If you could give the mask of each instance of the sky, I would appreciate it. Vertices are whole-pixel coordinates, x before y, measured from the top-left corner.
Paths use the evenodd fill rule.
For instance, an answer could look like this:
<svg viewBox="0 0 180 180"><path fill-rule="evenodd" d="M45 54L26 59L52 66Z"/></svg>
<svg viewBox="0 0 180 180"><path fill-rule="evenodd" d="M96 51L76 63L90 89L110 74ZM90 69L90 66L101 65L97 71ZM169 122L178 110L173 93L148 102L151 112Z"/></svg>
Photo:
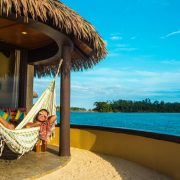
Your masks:
<svg viewBox="0 0 180 180"><path fill-rule="evenodd" d="M153 101L180 102L180 13L179 9L180 5L180 0L110 0L93 0L89 1L79 0L74 1L70 0L61 1L77 12L87 20L94 25L97 31L103 38L107 45L108 54L106 58L102 60L99 64L87 71L71 73L71 107L84 107L88 109L93 108L96 101L111 101L120 99L131 100L142 100L148 97ZM53 79L47 76L46 78L34 79L34 90L40 95L46 88L48 82ZM60 105L60 78L57 81L57 104Z"/></svg>

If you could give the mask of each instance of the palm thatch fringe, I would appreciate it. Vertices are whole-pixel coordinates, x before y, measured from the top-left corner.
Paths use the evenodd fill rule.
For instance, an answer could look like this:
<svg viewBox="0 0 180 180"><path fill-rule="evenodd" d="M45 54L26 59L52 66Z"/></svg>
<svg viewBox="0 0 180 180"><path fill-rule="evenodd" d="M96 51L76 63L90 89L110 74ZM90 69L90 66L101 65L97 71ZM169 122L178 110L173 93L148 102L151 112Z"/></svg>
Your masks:
<svg viewBox="0 0 180 180"><path fill-rule="evenodd" d="M40 78L41 77L50 76L54 77L56 74L58 67L57 65L35 65L35 72L34 72L36 77ZM86 70L93 67L94 65L99 64L97 63L101 60L100 59L95 61L92 61L92 59L83 60L81 59L75 59L77 60L72 60L71 65L71 70L76 71L81 71ZM60 75L60 72L59 73Z"/></svg>

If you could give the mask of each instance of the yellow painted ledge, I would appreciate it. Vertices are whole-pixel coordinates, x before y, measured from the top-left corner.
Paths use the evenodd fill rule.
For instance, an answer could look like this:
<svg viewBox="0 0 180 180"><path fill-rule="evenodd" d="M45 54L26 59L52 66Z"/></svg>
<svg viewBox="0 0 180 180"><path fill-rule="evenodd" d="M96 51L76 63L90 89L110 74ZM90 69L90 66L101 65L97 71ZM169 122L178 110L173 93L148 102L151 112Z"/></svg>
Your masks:
<svg viewBox="0 0 180 180"><path fill-rule="evenodd" d="M92 151L120 157L140 164L158 171L172 177L176 179L180 179L180 144L172 142L162 140L158 140L144 137L136 135L132 135L123 133L115 132L110 132L101 130L85 129L75 128L71 128L70 132L71 138L70 142L72 147L89 150ZM59 129L60 128L56 127L56 137L49 144L55 145L59 145Z"/></svg>

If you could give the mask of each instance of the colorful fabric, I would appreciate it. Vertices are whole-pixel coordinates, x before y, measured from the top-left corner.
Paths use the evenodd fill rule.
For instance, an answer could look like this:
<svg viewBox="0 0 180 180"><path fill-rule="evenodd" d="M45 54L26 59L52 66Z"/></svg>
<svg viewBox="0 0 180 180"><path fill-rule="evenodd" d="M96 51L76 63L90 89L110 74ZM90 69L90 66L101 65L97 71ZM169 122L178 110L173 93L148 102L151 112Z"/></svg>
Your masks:
<svg viewBox="0 0 180 180"><path fill-rule="evenodd" d="M10 118L9 114L5 113L7 112L1 111L0 112L0 116L8 122L11 118Z"/></svg>
<svg viewBox="0 0 180 180"><path fill-rule="evenodd" d="M19 118L21 114L21 111L19 109L16 114L15 118L16 122Z"/></svg>
<svg viewBox="0 0 180 180"><path fill-rule="evenodd" d="M20 111L21 110L18 110L15 117L15 121L19 121L25 118L25 113Z"/></svg>
<svg viewBox="0 0 180 180"><path fill-rule="evenodd" d="M0 116L2 117L4 113L4 111L0 111Z"/></svg>
<svg viewBox="0 0 180 180"><path fill-rule="evenodd" d="M44 124L43 122L41 126L40 127L40 131L39 138L42 140L47 141L53 132L55 124L56 123L50 124L50 120L46 121Z"/></svg>

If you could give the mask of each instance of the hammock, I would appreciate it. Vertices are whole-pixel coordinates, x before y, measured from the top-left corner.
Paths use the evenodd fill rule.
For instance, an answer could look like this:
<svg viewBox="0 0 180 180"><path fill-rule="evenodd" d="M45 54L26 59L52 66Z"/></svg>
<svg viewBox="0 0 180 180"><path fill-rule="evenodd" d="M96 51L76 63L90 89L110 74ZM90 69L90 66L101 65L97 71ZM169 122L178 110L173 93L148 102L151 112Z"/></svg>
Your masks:
<svg viewBox="0 0 180 180"><path fill-rule="evenodd" d="M26 116L17 127L13 130L12 130L5 128L0 122L0 155L1 157L4 147L5 143L14 153L17 153L22 155L27 152L32 150L34 146L37 142L39 138L39 133L40 127L24 128L23 127L29 122L33 122L38 112L42 109L46 109L49 111L49 115L56 115L56 95L55 91L56 83L56 79L58 75L60 67L62 63L62 59L59 64L58 70L56 75L54 79L49 85L38 100L34 105Z"/></svg>

